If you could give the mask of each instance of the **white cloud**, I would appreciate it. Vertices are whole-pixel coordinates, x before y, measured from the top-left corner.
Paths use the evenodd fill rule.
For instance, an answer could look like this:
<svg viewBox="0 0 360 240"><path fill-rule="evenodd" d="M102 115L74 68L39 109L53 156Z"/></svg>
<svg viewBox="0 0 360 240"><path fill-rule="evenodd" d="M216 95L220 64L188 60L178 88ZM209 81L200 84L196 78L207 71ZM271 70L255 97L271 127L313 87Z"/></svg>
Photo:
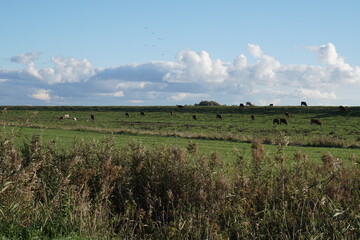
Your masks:
<svg viewBox="0 0 360 240"><path fill-rule="evenodd" d="M68 83L82 82L86 81L96 73L90 62L86 59L82 60L78 60L73 58L68 58L52 57L52 62L56 65L52 68L35 69L37 68L31 64L28 70L29 74L47 83L52 84L70 82Z"/></svg>
<svg viewBox="0 0 360 240"><path fill-rule="evenodd" d="M169 99L176 101L178 101L182 100L188 96L188 94L186 93L178 93L178 94L171 96Z"/></svg>
<svg viewBox="0 0 360 240"><path fill-rule="evenodd" d="M212 83L217 83L225 81L228 77L228 68L226 64L224 64L218 59L213 60L210 56L206 51L200 51L199 53L189 50L184 50L179 53L177 57L178 64L172 65L176 68L171 69L163 78L166 82L189 82Z"/></svg>
<svg viewBox="0 0 360 240"><path fill-rule="evenodd" d="M210 94L201 94L187 93L181 92L179 93L174 94L176 95L172 95L168 97L167 96L167 100L175 101L177 102L185 100L189 100L193 101L202 100L210 97Z"/></svg>
<svg viewBox="0 0 360 240"><path fill-rule="evenodd" d="M24 64L26 65L31 63L39 58L41 54L38 52L30 52L32 53L27 53L19 54L11 58L11 61L17 63Z"/></svg>
<svg viewBox="0 0 360 240"><path fill-rule="evenodd" d="M123 91L116 91L118 92L106 93L96 93L96 95L103 96L118 97L123 97L124 95Z"/></svg>
<svg viewBox="0 0 360 240"><path fill-rule="evenodd" d="M327 66L323 70L326 75L326 79L328 82L343 83L360 84L360 67L353 67L346 63L344 58L338 54L335 46L331 43L327 43L327 44L319 46L313 46L308 48L316 53L320 62L325 64Z"/></svg>
<svg viewBox="0 0 360 240"><path fill-rule="evenodd" d="M257 58L262 56L263 54L261 49L260 46L259 46L255 44L248 44L248 50L252 56L257 57Z"/></svg>
<svg viewBox="0 0 360 240"><path fill-rule="evenodd" d="M118 89L124 89L122 90L129 89L143 89L146 85L150 85L152 83L144 82L128 82L124 81L126 82L121 82L117 83L115 88Z"/></svg>
<svg viewBox="0 0 360 240"><path fill-rule="evenodd" d="M336 51L334 44L327 44L308 48L315 53L321 65L282 64L275 57L267 55L257 44L249 44L248 48L250 55L256 58L256 62L250 62L245 54L239 54L231 63L212 58L208 52L204 51L197 52L190 50L184 50L179 53L174 61L157 61L141 64L131 64L99 69L94 68L88 59L80 59L55 57L51 59L53 66L45 68L38 68L34 62L38 56L37 54L21 54L12 60L27 65L22 70L0 69L0 96L10 100L9 96L14 96L12 102L16 102L19 97L14 97L21 92L24 96L28 96L28 88L42 89L29 95L34 99L41 99L45 101L56 100L55 96L50 96L50 92L55 92L64 103L71 104L75 98L78 104L98 103L103 98L106 105L115 97L119 98L124 103L133 103L129 101L142 101L138 104L155 103L165 104L174 101L181 101L185 104L192 104L204 99L214 100L215 98L221 103L232 103L236 101L250 101L256 104L279 103L289 104L298 102L301 98L319 100L330 102L341 101L344 106L350 97L345 94L340 94L339 87L343 93L346 89L357 89L360 83L360 67L351 65ZM22 99L18 104L27 104Z"/></svg>
<svg viewBox="0 0 360 240"><path fill-rule="evenodd" d="M317 89L307 89L301 88L297 90L296 89L295 95L299 96L303 98L313 99L332 100L336 99L336 96L334 92L323 92Z"/></svg>
<svg viewBox="0 0 360 240"><path fill-rule="evenodd" d="M51 90L47 89L35 89L33 94L31 94L27 95L31 98L38 100L40 100L48 102L52 99L51 98L50 94Z"/></svg>

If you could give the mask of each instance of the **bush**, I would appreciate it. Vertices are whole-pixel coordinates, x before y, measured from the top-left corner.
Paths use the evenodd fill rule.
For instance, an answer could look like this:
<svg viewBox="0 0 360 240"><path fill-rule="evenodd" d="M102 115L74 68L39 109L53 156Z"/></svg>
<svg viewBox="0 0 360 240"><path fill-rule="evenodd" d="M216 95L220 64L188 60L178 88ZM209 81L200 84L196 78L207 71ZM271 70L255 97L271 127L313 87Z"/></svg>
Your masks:
<svg viewBox="0 0 360 240"><path fill-rule="evenodd" d="M201 101L197 104L194 105L196 106L221 106L221 104L220 104L215 101L211 101L203 100L205 101Z"/></svg>

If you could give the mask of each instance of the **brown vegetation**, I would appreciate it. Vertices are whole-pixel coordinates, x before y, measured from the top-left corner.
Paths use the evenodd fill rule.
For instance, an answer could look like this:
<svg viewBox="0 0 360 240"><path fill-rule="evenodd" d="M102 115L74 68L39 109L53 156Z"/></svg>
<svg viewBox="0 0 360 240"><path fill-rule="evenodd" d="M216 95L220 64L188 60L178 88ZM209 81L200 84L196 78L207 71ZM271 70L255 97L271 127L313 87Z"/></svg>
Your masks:
<svg viewBox="0 0 360 240"><path fill-rule="evenodd" d="M59 151L55 150L56 142L52 141L45 146L37 135L19 149L14 145L14 136L2 133L0 137L0 165L1 169L0 182L0 237L13 239L52 238L74 234L82 237L108 239L224 239L337 239L345 236L349 239L356 239L360 233L359 213L360 209L360 183L358 179L360 169L357 162L350 162L346 164L340 159L327 154L323 155L321 163L309 160L306 155L298 151L294 157L284 155L281 145L276 156L268 156L260 142L255 139L252 145L252 158L249 163L239 154L238 159L231 168L223 169L224 164L218 154L213 153L208 157L198 154L198 145L190 142L186 151L176 147L159 146L155 149L149 149L138 143L131 143L123 149L117 149L111 138L106 138L99 142L75 142L72 149Z"/></svg>

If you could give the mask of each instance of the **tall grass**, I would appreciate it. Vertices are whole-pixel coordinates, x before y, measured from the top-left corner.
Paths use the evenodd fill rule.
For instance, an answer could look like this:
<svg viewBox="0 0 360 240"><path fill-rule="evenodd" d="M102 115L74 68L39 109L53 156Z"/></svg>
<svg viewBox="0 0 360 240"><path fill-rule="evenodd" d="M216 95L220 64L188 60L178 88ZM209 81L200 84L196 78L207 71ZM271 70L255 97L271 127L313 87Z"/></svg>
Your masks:
<svg viewBox="0 0 360 240"><path fill-rule="evenodd" d="M201 155L194 144L190 143L187 149L160 146L155 149L150 149L137 142L130 143L124 148L118 149L111 137L89 142L76 141L71 149L58 150L56 140L44 144L39 136L35 136L19 148L14 144L15 133L1 132L0 140L0 237L12 239L53 238L71 236L77 236L82 238L117 239L340 239L357 239L360 235L360 167L356 161L345 162L330 155L323 155L320 164L308 158L304 153L298 152L293 156L286 156L283 151L287 144L280 145L276 155L267 155L260 141L254 140L252 147L252 162L246 162L238 152L238 161L230 166L222 162L219 154L213 153L208 157Z"/></svg>

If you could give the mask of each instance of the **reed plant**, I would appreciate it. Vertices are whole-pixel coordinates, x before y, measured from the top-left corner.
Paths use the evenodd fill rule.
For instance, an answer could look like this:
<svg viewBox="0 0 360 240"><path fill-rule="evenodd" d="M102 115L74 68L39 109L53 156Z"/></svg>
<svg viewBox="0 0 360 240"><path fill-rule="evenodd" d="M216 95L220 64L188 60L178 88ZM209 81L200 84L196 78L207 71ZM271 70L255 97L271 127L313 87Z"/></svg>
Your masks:
<svg viewBox="0 0 360 240"><path fill-rule="evenodd" d="M176 147L158 146L150 149L138 142L130 142L123 148L118 148L110 136L98 141L74 141L72 148L59 149L55 140L44 143L37 134L20 146L13 143L17 132L2 131L0 135L0 237L4 239L48 239L72 237L79 239L356 239L360 237L360 165L355 161L346 161L327 154L322 156L321 162L309 159L305 153L297 151L294 156L286 156L283 151L287 144L280 144L277 153L268 155L259 139L254 139L252 145L252 161L246 161L238 151L238 161L231 164L224 163L220 156L214 152L206 156L199 153L191 142L186 150Z"/></svg>

